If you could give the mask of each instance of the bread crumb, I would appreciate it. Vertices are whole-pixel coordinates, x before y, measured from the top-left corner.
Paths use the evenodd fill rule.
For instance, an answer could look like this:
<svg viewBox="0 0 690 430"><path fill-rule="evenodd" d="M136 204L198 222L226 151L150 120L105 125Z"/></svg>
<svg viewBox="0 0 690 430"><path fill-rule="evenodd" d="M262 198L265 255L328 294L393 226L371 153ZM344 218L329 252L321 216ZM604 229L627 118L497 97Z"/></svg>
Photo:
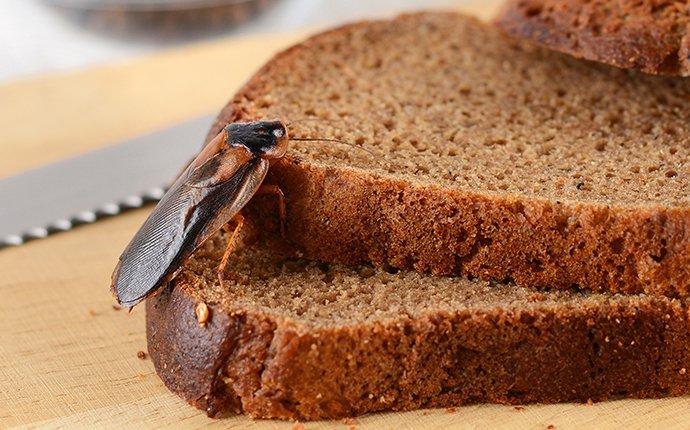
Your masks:
<svg viewBox="0 0 690 430"><path fill-rule="evenodd" d="M361 268L359 272L361 277L367 278L372 276L376 273L373 268L366 266L365 266Z"/></svg>
<svg viewBox="0 0 690 430"><path fill-rule="evenodd" d="M679 370L679 374L681 375L685 375L687 372L686 368L682 368Z"/></svg>
<svg viewBox="0 0 690 430"><path fill-rule="evenodd" d="M523 411L526 409L522 406L516 406L515 405L514 410L519 411Z"/></svg>
<svg viewBox="0 0 690 430"><path fill-rule="evenodd" d="M452 414L456 412L456 408L452 407L448 408L445 409L446 413Z"/></svg>
<svg viewBox="0 0 690 430"><path fill-rule="evenodd" d="M138 373L137 375L138 379L142 380L145 379L146 375L142 373Z"/></svg>
<svg viewBox="0 0 690 430"><path fill-rule="evenodd" d="M295 422L292 427L292 430L304 430L305 428L303 424L299 422Z"/></svg>
<svg viewBox="0 0 690 430"><path fill-rule="evenodd" d="M98 314L94 309L90 309L89 308L88 313L90 317L94 317L98 315Z"/></svg>
<svg viewBox="0 0 690 430"><path fill-rule="evenodd" d="M547 427L548 430L554 430L556 428L555 425L551 424L550 423Z"/></svg>
<svg viewBox="0 0 690 430"><path fill-rule="evenodd" d="M429 411L425 410L423 412L422 410L422 414L423 416L427 416L429 415Z"/></svg>
<svg viewBox="0 0 690 430"><path fill-rule="evenodd" d="M349 418L344 418L342 419L342 423L349 426L354 426L355 424L355 422L353 418L347 417Z"/></svg>
<svg viewBox="0 0 690 430"><path fill-rule="evenodd" d="M609 336L606 336L604 340L607 344L610 340Z"/></svg>
<svg viewBox="0 0 690 430"><path fill-rule="evenodd" d="M588 398L586 403L587 403L588 406L592 406L594 403L594 401L590 398Z"/></svg>
<svg viewBox="0 0 690 430"><path fill-rule="evenodd" d="M111 306L114 311L118 311L122 310L122 307L116 304L115 304L111 305Z"/></svg>
<svg viewBox="0 0 690 430"><path fill-rule="evenodd" d="M137 352L137 357L142 360L145 360L147 357L147 355L145 351L141 350Z"/></svg>
<svg viewBox="0 0 690 430"><path fill-rule="evenodd" d="M198 322L201 327L205 327L207 320L208 322L209 314L209 310L207 305L203 302L199 302L196 306L195 308L195 312L196 316Z"/></svg>
<svg viewBox="0 0 690 430"><path fill-rule="evenodd" d="M373 399L374 395L371 393L369 393L368 396L369 399Z"/></svg>

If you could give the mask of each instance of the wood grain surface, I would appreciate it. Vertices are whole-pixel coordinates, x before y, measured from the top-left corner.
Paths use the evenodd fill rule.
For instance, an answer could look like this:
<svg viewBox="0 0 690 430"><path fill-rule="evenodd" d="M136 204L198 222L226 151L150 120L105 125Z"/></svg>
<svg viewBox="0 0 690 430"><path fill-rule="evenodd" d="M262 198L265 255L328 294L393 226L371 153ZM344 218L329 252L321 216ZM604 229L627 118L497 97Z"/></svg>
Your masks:
<svg viewBox="0 0 690 430"><path fill-rule="evenodd" d="M79 428L243 428L290 429L295 424L275 421L253 421L243 416L212 420L169 393L155 373L150 359L138 359L137 352L146 350L143 307L136 308L131 314L113 307L115 303L108 289L110 274L123 247L142 222L150 206L20 247L0 251L0 427ZM251 72L278 50L301 38L301 33L200 44L119 65L26 81L0 87L0 177L8 175L187 118L219 109ZM445 410L433 410L369 415L352 420L356 428L548 428L679 428L690 428L690 397L658 400L627 400L591 405L526 405L522 410L510 406L478 405ZM349 423L331 422L304 423L307 429L348 428ZM484 2L472 10L487 17L494 7Z"/></svg>

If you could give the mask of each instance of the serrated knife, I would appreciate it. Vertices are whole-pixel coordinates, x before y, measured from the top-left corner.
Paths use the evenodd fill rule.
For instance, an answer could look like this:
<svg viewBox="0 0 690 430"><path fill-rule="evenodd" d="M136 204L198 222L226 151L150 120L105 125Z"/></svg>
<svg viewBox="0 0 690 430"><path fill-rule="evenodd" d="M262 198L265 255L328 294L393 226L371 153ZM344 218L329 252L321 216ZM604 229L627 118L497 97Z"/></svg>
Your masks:
<svg viewBox="0 0 690 430"><path fill-rule="evenodd" d="M204 137L213 121L213 116L207 115L165 129L141 136L79 156L51 164L0 180L0 248L20 245L31 239L43 238L55 232L70 230L76 225L93 222L102 217L115 215L126 209L142 206L145 202L160 200L167 186L201 147Z"/></svg>

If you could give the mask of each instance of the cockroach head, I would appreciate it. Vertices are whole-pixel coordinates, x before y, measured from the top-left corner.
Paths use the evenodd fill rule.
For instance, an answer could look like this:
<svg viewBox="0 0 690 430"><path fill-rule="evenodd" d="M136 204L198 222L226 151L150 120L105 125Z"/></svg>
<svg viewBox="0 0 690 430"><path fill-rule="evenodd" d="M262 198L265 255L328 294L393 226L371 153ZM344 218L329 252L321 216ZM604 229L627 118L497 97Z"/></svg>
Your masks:
<svg viewBox="0 0 690 430"><path fill-rule="evenodd" d="M286 153L288 144L288 138L287 129L283 122L279 120L273 120L269 121L260 121L245 123L232 123L225 127L228 134L228 144L232 146L244 146L254 154L263 158L280 158Z"/></svg>

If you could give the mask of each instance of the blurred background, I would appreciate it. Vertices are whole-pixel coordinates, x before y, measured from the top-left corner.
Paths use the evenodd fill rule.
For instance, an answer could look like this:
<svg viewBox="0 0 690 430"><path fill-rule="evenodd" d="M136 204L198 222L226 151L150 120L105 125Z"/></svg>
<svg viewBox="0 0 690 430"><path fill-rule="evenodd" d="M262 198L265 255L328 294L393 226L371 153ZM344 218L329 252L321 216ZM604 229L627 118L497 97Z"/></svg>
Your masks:
<svg viewBox="0 0 690 430"><path fill-rule="evenodd" d="M0 0L0 83L24 77L79 68L131 58L165 48L197 41L223 37L286 32L300 28L319 28L364 17L375 17L413 9L456 7L470 1L446 0L369 0L363 1L341 0Z"/></svg>

